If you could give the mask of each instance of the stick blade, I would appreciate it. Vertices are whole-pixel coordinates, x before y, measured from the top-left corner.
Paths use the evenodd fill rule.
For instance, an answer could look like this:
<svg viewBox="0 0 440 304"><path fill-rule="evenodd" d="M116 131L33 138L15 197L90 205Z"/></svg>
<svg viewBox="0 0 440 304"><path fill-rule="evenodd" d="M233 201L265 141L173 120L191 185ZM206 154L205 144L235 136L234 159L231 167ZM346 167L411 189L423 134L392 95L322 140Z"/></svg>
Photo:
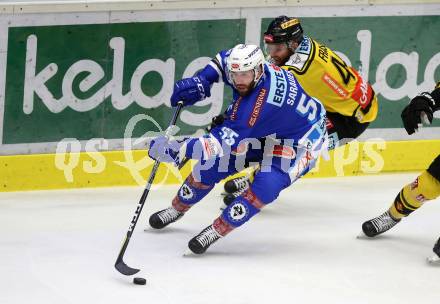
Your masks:
<svg viewBox="0 0 440 304"><path fill-rule="evenodd" d="M122 260L115 262L115 268L122 274L128 276L134 275L140 271L140 269L132 268L127 265L127 264Z"/></svg>

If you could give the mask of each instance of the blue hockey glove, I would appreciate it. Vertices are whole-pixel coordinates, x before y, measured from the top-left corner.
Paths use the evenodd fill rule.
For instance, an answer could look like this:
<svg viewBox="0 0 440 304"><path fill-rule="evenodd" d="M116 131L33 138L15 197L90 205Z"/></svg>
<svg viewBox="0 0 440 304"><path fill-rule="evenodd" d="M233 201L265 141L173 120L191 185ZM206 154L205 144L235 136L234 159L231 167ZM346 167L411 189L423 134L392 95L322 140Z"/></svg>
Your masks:
<svg viewBox="0 0 440 304"><path fill-rule="evenodd" d="M198 75L190 78L185 78L176 82L173 89L173 93L170 100L173 107L176 107L179 101L183 101L184 106L192 105L197 102L211 96L210 89L210 84L208 80L202 75Z"/></svg>
<svg viewBox="0 0 440 304"><path fill-rule="evenodd" d="M164 136L159 136L151 141L149 147L148 153L151 159L157 160L161 162L174 163L178 166L180 164L181 158L179 155L179 151L182 144L183 143L173 139L168 139Z"/></svg>

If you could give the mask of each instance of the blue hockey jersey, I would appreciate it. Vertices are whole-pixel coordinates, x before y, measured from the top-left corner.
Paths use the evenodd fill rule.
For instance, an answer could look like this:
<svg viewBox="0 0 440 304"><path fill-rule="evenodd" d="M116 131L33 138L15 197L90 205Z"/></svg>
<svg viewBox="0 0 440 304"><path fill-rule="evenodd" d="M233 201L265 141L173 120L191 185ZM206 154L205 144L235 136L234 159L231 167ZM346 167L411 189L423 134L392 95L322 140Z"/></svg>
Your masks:
<svg viewBox="0 0 440 304"><path fill-rule="evenodd" d="M233 88L233 101L229 106L226 112L227 117L223 124L212 129L210 133L201 138L189 140L185 156L193 158L194 145L200 143L203 151L203 160L224 155L225 145L233 151L250 138L261 138L269 136L284 140L288 140L296 146L300 145L305 147L309 150L319 150L323 143L322 134L326 132L324 119L325 109L321 103L306 93L295 78L293 74L274 65L266 63L264 65L264 73L252 91L247 96L241 97L229 81L225 71L227 70L226 61L230 51L222 51L199 73L212 83L222 81Z"/></svg>

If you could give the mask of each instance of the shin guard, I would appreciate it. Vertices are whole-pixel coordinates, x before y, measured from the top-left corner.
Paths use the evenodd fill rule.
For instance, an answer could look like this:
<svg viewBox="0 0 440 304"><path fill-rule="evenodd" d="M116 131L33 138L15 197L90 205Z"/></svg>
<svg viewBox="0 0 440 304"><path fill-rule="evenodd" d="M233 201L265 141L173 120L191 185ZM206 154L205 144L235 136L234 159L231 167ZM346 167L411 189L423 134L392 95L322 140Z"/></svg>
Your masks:
<svg viewBox="0 0 440 304"><path fill-rule="evenodd" d="M434 199L440 195L440 182L435 178L427 171L424 171L421 175L417 177L415 181L410 184L406 185L399 193L396 197L393 204L389 210L392 216L397 219L408 216L411 213L419 208L427 201Z"/></svg>
<svg viewBox="0 0 440 304"><path fill-rule="evenodd" d="M250 188L240 196L235 199L228 207L224 209L219 219L217 219L217 225L220 229L215 229L222 235L229 233L233 229L242 225L255 215L261 211L259 210L265 206L255 195Z"/></svg>
<svg viewBox="0 0 440 304"><path fill-rule="evenodd" d="M195 180L191 173L185 181L179 190L176 196L173 200L172 205L177 211L181 212L185 212L192 206L204 198L212 189L215 185L205 185Z"/></svg>

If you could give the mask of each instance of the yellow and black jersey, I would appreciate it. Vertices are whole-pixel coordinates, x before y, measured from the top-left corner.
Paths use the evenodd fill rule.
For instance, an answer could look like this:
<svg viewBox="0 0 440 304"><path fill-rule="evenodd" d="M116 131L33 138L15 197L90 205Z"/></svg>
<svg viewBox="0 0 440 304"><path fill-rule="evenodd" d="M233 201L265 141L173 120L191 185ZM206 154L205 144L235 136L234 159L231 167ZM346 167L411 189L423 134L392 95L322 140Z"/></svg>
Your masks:
<svg viewBox="0 0 440 304"><path fill-rule="evenodd" d="M377 116L378 108L377 99L371 85L365 80L361 76L354 68L350 67L335 53L325 46L320 44L306 35L303 40L294 53L282 68L291 71L296 77L307 93L321 101L328 112L332 112L339 113L345 116L355 116L360 123L372 122Z"/></svg>

